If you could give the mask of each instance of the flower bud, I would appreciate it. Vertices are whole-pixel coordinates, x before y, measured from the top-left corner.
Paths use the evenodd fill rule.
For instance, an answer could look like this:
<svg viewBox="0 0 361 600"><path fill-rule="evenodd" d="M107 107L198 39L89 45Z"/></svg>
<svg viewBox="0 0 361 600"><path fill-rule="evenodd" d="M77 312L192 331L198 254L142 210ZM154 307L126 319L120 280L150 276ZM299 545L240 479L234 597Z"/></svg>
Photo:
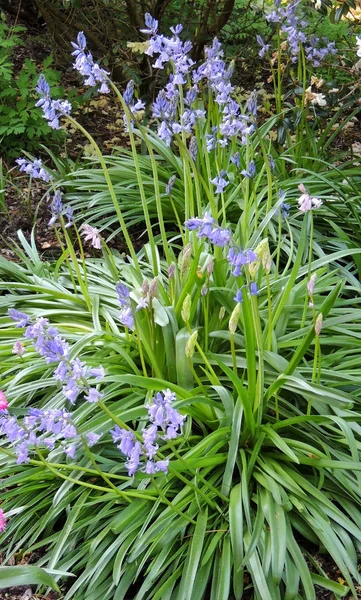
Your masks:
<svg viewBox="0 0 361 600"><path fill-rule="evenodd" d="M168 271L168 275L169 279L172 279L174 277L175 269L175 265L173 262L170 266L169 264Z"/></svg>
<svg viewBox="0 0 361 600"><path fill-rule="evenodd" d="M187 270L189 266L191 260L192 252L192 246L189 242L184 248L180 256L180 263L181 273L184 274Z"/></svg>
<svg viewBox="0 0 361 600"><path fill-rule="evenodd" d="M191 306L191 297L188 293L183 303L181 313L182 317L185 322L188 322L190 318Z"/></svg>
<svg viewBox="0 0 361 600"><path fill-rule="evenodd" d="M213 273L214 267L214 261L212 257L210 257L210 259L207 264L206 270L207 270L208 275L211 275Z"/></svg>
<svg viewBox="0 0 361 600"><path fill-rule="evenodd" d="M314 292L314 288L317 276L315 272L311 277L307 284L307 288L309 296L312 297Z"/></svg>
<svg viewBox="0 0 361 600"><path fill-rule="evenodd" d="M271 271L272 263L271 254L270 252L268 238L265 238L260 242L255 250L255 252L261 261L263 267L267 274Z"/></svg>
<svg viewBox="0 0 361 600"><path fill-rule="evenodd" d="M198 337L198 332L196 329L191 335L185 346L185 351L186 357L190 358L193 356L195 347Z"/></svg>
<svg viewBox="0 0 361 600"><path fill-rule="evenodd" d="M222 306L219 311L219 315L218 317L220 321L222 321L225 315L225 307Z"/></svg>
<svg viewBox="0 0 361 600"><path fill-rule="evenodd" d="M315 332L317 336L319 336L323 326L323 317L322 313L320 313L317 318L315 324Z"/></svg>
<svg viewBox="0 0 361 600"><path fill-rule="evenodd" d="M5 393L4 392L0 390L0 412L6 410L8 406L8 402L6 399Z"/></svg>
<svg viewBox="0 0 361 600"><path fill-rule="evenodd" d="M232 336L235 332L236 331L239 319L241 308L241 304L237 303L231 315L229 322L229 330Z"/></svg>
<svg viewBox="0 0 361 600"><path fill-rule="evenodd" d="M201 294L202 296L206 296L208 293L209 288L208 288L207 284L204 284L201 289Z"/></svg>
<svg viewBox="0 0 361 600"><path fill-rule="evenodd" d="M141 291L144 296L148 294L149 290L149 284L147 280L144 280L142 284Z"/></svg>
<svg viewBox="0 0 361 600"><path fill-rule="evenodd" d="M157 295L158 291L158 278L156 277L150 282L149 289L149 294L150 298L154 298Z"/></svg>

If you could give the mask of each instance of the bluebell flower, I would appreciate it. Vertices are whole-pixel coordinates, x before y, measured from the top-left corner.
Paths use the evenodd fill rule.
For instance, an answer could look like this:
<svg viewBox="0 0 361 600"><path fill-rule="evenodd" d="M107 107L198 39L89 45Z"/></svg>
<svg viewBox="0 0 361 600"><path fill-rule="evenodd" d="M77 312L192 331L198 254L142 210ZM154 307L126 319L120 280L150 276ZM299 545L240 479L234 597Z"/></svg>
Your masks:
<svg viewBox="0 0 361 600"><path fill-rule="evenodd" d="M168 469L169 459L155 461L154 458L159 448L157 440L162 440L172 439L176 437L180 434L182 425L185 419L172 405L176 398L174 393L168 389L161 392L157 392L152 401L148 406L148 415L150 424L142 430L142 437L139 441L133 432L122 428L116 425L110 432L114 441L119 449L127 458L125 465L128 470L129 476L132 476L139 470L148 474L154 474L160 471L166 473Z"/></svg>
<svg viewBox="0 0 361 600"><path fill-rule="evenodd" d="M91 447L95 445L98 441L100 438L102 436L93 432L91 432L87 434L87 442L89 447Z"/></svg>
<svg viewBox="0 0 361 600"><path fill-rule="evenodd" d="M94 61L90 52L86 54L85 52L86 48L86 39L83 32L79 32L77 38L77 43L71 42L74 49L72 54L75 58L74 68L84 77L84 85L92 87L100 83L99 91L102 93L109 93L108 81L109 81L108 77L109 73L103 69L96 63Z"/></svg>
<svg viewBox="0 0 361 600"><path fill-rule="evenodd" d="M144 17L145 17L145 22L146 28L139 30L143 33L151 35L155 35L157 33L158 27L158 21L154 18L148 13L146 13Z"/></svg>
<svg viewBox="0 0 361 600"><path fill-rule="evenodd" d="M229 182L228 180L223 177L227 175L226 171L222 170L219 175L217 175L214 179L210 179L211 183L216 186L216 193L223 193L224 189L228 186Z"/></svg>
<svg viewBox="0 0 361 600"><path fill-rule="evenodd" d="M59 118L65 115L69 115L71 111L71 104L66 100L52 100L50 94L50 87L42 73L37 82L36 90L40 96L40 99L36 102L36 106L42 108L43 116L47 121L49 126L54 129L60 129L60 123Z"/></svg>
<svg viewBox="0 0 361 600"><path fill-rule="evenodd" d="M102 366L90 368L78 358L70 359L70 349L69 345L65 340L61 338L57 329L49 324L48 319L41 317L34 322L25 313L21 313L13 309L9 309L9 317L14 320L18 326L26 326L24 336L32 341L35 349L45 360L48 364L58 362L58 365L54 371L54 377L63 383L62 391L65 397L73 404L74 404L79 394L83 392L87 393L86 399L91 402L96 401L103 394L90 387L87 381L88 377L95 377L98 381L102 379L104 371Z"/></svg>
<svg viewBox="0 0 361 600"><path fill-rule="evenodd" d="M30 320L30 318L28 315L13 308L8 309L8 315L14 322L15 320L15 327L21 328L25 327L29 324Z"/></svg>
<svg viewBox="0 0 361 600"><path fill-rule="evenodd" d="M52 216L48 224L50 226L55 224L59 217L62 213L63 209L62 197L62 193L58 190L57 190L54 195L52 201L50 205L50 209L52 214Z"/></svg>
<svg viewBox="0 0 361 600"><path fill-rule="evenodd" d="M167 184L166 187L166 194L169 195L170 195L175 183L177 176L176 175L172 175L169 179Z"/></svg>
<svg viewBox="0 0 361 600"><path fill-rule="evenodd" d="M257 261L257 255L250 249L241 250L241 249L237 250L234 246L229 250L227 258L229 262L232 267L232 274L237 277L240 276L242 270L244 266L253 262Z"/></svg>
<svg viewBox="0 0 361 600"><path fill-rule="evenodd" d="M235 154L230 156L230 161L238 168L240 168L240 154L241 153L237 152Z"/></svg>
<svg viewBox="0 0 361 600"><path fill-rule="evenodd" d="M258 295L259 293L258 287L256 283L255 282L251 282L249 286L249 289L250 295Z"/></svg>
<svg viewBox="0 0 361 600"><path fill-rule="evenodd" d="M120 313L119 317L121 324L128 328L128 329L133 330L134 328L134 318L131 307L126 307L121 310Z"/></svg>
<svg viewBox="0 0 361 600"><path fill-rule="evenodd" d="M123 94L123 98L126 104L129 105L132 103L134 94L134 81L132 80L130 80L127 85L125 90Z"/></svg>
<svg viewBox="0 0 361 600"><path fill-rule="evenodd" d="M259 54L260 58L264 58L264 57L270 50L270 44L266 44L263 39L260 35L256 35L256 39L258 44L260 47L260 49Z"/></svg>
<svg viewBox="0 0 361 600"><path fill-rule="evenodd" d="M205 139L206 137L206 148L208 153L213 150L216 146L216 140L215 136L210 134L206 134Z"/></svg>
<svg viewBox="0 0 361 600"><path fill-rule="evenodd" d="M256 173L256 168L255 163L256 162L252 161L247 165L247 169L242 170L241 173L244 177L251 179L254 178L254 177Z"/></svg>
<svg viewBox="0 0 361 600"><path fill-rule="evenodd" d="M15 162L20 166L19 171L24 172L30 176L35 179L37 178L41 179L46 182L48 182L52 179L52 175L45 170L42 163L41 159L35 159L33 162L24 158L18 158Z"/></svg>
<svg viewBox="0 0 361 600"><path fill-rule="evenodd" d="M243 299L242 288L241 288L237 290L236 294L233 299L238 303L242 303L243 301Z"/></svg>
<svg viewBox="0 0 361 600"><path fill-rule="evenodd" d="M95 388L88 388L86 395L85 393L85 398L88 402L93 403L95 403L99 401L104 395L103 393L99 391Z"/></svg>
<svg viewBox="0 0 361 600"><path fill-rule="evenodd" d="M16 417L9 414L5 414L0 417L0 436L2 435L13 445L18 464L22 464L28 462L30 458L29 454L35 447L45 445L49 450L53 450L57 441L66 440L77 437L77 431L71 420L72 415L64 410L56 409L49 409L45 410L30 408L23 421L24 426L21 425Z"/></svg>
<svg viewBox="0 0 361 600"><path fill-rule="evenodd" d="M253 90L247 100L246 107L246 108L249 114L255 119L257 118L258 104L258 99L257 92Z"/></svg>
<svg viewBox="0 0 361 600"><path fill-rule="evenodd" d="M227 229L219 227L214 229L213 229L209 236L208 236L210 241L215 245L223 248L230 244L231 238L231 232Z"/></svg>
<svg viewBox="0 0 361 600"><path fill-rule="evenodd" d="M190 155L194 162L196 159L198 152L198 145L197 138L194 136L193 135L190 141L189 148Z"/></svg>

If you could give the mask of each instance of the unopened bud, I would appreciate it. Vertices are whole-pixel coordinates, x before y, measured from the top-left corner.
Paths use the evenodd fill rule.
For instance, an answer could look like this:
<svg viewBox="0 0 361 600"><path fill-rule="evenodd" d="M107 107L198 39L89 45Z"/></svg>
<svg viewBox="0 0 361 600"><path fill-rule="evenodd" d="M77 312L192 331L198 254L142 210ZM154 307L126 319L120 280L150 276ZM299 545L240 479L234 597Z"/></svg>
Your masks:
<svg viewBox="0 0 361 600"><path fill-rule="evenodd" d="M191 335L185 346L185 351L186 357L190 358L193 356L198 337L198 332L196 329Z"/></svg>
<svg viewBox="0 0 361 600"><path fill-rule="evenodd" d="M174 277L175 269L175 265L173 262L170 266L169 264L168 271L168 275L169 279L172 279Z"/></svg>
<svg viewBox="0 0 361 600"><path fill-rule="evenodd" d="M4 411L6 410L8 406L8 402L6 399L5 393L4 392L0 390L0 411Z"/></svg>
<svg viewBox="0 0 361 600"><path fill-rule="evenodd" d="M315 324L315 332L317 336L319 336L323 326L323 317L322 313L320 313L317 318Z"/></svg>
<svg viewBox="0 0 361 600"><path fill-rule="evenodd" d="M264 238L258 245L255 250L255 252L261 261L263 267L267 274L271 271L272 263L271 255L269 247L269 243L267 238Z"/></svg>
<svg viewBox="0 0 361 600"><path fill-rule="evenodd" d="M219 320L222 321L225 315L225 307L222 306L219 311Z"/></svg>
<svg viewBox="0 0 361 600"><path fill-rule="evenodd" d="M317 277L316 273L314 273L307 284L307 288L309 296L312 297L314 292L314 288Z"/></svg>
<svg viewBox="0 0 361 600"><path fill-rule="evenodd" d="M237 303L231 315L229 322L229 330L232 336L235 332L236 331L240 315L241 308L241 304Z"/></svg>
<svg viewBox="0 0 361 600"><path fill-rule="evenodd" d="M202 296L206 296L208 292L208 286L205 284L204 284L201 289L201 294Z"/></svg>
<svg viewBox="0 0 361 600"><path fill-rule="evenodd" d="M189 242L184 248L180 256L180 263L181 273L184 274L187 270L189 266L191 260L192 252L192 246Z"/></svg>
<svg viewBox="0 0 361 600"><path fill-rule="evenodd" d="M154 298L157 295L158 291L158 281L157 277L150 282L149 289L149 294L150 298Z"/></svg>
<svg viewBox="0 0 361 600"><path fill-rule="evenodd" d="M147 280L144 280L142 284L141 291L144 296L148 294L149 290L149 284Z"/></svg>
<svg viewBox="0 0 361 600"><path fill-rule="evenodd" d="M212 257L211 257L207 264L207 267L206 267L208 275L211 275L213 273L214 267L214 261Z"/></svg>
<svg viewBox="0 0 361 600"><path fill-rule="evenodd" d="M183 303L181 313L182 317L185 322L188 322L190 318L191 304L191 297L188 293Z"/></svg>

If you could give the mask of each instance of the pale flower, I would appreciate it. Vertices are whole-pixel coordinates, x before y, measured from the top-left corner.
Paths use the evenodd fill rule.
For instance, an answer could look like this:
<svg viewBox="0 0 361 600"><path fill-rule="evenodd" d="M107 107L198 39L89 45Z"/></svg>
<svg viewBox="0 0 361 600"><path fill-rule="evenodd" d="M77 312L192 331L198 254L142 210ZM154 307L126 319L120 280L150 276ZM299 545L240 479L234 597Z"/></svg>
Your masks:
<svg viewBox="0 0 361 600"><path fill-rule="evenodd" d="M310 103L313 105L318 105L321 107L328 105L324 95L325 94L312 92L311 86L306 89L305 100L305 104Z"/></svg>
<svg viewBox="0 0 361 600"><path fill-rule="evenodd" d="M361 57L361 37L358 37L357 35L356 39L357 51L356 53L358 57Z"/></svg>
<svg viewBox="0 0 361 600"><path fill-rule="evenodd" d="M84 240L86 241L90 241L93 247L97 249L101 249L101 239L100 234L98 229L91 226L87 224L84 224L80 227L83 231L82 235L84 236Z"/></svg>
<svg viewBox="0 0 361 600"><path fill-rule="evenodd" d="M315 208L319 208L322 204L322 200L315 197L311 197L303 184L299 184L298 188L301 193L301 195L298 200L299 210L302 212L307 212Z"/></svg>

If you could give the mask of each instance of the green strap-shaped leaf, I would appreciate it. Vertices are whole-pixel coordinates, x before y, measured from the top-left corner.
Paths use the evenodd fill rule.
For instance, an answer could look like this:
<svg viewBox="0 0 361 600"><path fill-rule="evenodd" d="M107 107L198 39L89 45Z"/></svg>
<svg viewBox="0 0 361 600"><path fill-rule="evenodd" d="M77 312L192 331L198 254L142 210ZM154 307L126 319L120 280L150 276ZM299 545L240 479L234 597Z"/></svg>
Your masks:
<svg viewBox="0 0 361 600"><path fill-rule="evenodd" d="M204 544L204 539L208 517L208 511L206 510L199 512L196 524L185 565L178 593L177 600L194 600L192 593L195 580Z"/></svg>
<svg viewBox="0 0 361 600"><path fill-rule="evenodd" d="M3 566L0 569L0 589L4 589L15 586L32 585L42 585L50 587L56 591L60 591L58 586L54 579L44 570L35 566L17 566L13 567Z"/></svg>

